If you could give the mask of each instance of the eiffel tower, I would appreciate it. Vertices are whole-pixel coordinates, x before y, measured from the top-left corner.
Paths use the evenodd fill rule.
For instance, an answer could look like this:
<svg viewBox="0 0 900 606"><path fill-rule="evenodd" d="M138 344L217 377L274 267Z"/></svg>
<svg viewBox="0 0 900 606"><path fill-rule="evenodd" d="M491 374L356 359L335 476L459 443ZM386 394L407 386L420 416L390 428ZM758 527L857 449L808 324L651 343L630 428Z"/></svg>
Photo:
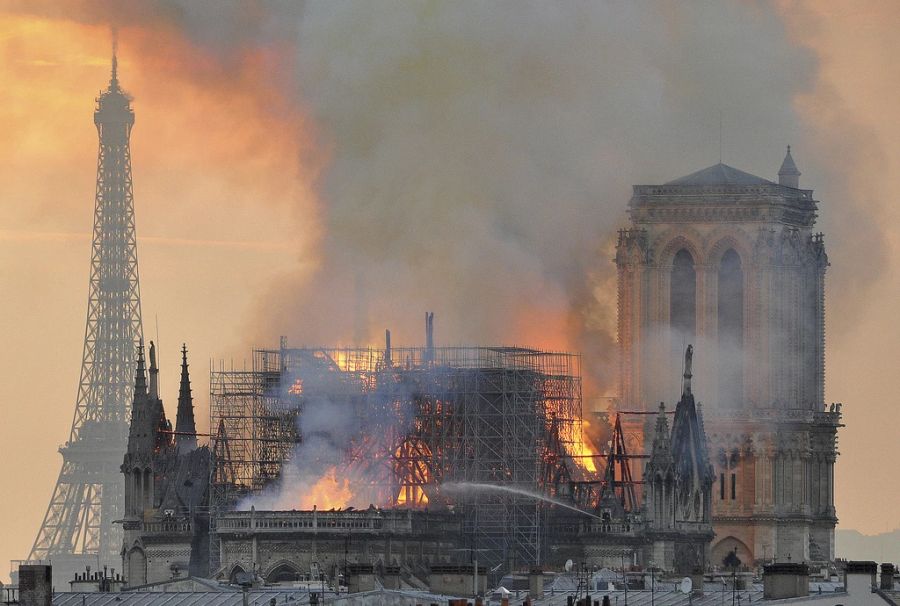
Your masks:
<svg viewBox="0 0 900 606"><path fill-rule="evenodd" d="M99 94L94 119L99 137L98 163L87 316L82 365L73 422L68 441L60 448L63 464L42 524L29 556L29 560L50 560L54 567L54 584L66 588L75 571L83 571L85 566L116 566L120 559L122 528L113 523L123 515L123 479L120 470L127 444L128 425L137 347L143 341L129 140L134 120L130 97L118 86L116 53L114 45L111 77L108 88Z"/></svg>

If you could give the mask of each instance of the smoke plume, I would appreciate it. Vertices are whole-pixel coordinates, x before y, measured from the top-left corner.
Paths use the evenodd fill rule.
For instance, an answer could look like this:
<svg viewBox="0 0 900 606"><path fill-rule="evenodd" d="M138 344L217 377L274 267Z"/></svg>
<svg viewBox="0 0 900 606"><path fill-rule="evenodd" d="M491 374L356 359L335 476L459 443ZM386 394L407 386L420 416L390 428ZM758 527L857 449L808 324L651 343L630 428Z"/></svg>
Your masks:
<svg viewBox="0 0 900 606"><path fill-rule="evenodd" d="M654 4L503 2L482 3L332 2L211 3L170 1L155 5L85 1L72 5L29 3L23 10L120 26L122 43L142 45L149 61L178 62L178 70L228 95L230 74L242 74L260 88L257 110L270 115L274 136L296 136L297 172L283 176L287 188L298 178L315 191L319 208L297 204L298 268L271 285L246 323L247 343L270 342L282 333L298 343L375 343L384 327L392 327L402 343L420 341L419 312L432 308L437 314L437 338L442 344L499 342L578 350L585 354L586 384L592 395L614 391L615 284L610 235L627 220L624 211L632 182L662 182L721 160L773 179L786 143L793 143L804 174L823 175L832 161L811 145L824 137L796 114L795 100L813 89L817 68L811 53L789 41L779 11L767 3ZM878 267L884 240L872 226L867 267ZM839 175L828 179L822 197L851 190ZM861 289L870 273L845 278ZM158 45L159 36L182 41L173 48Z"/></svg>
<svg viewBox="0 0 900 606"><path fill-rule="evenodd" d="M563 4L399 4L307 3L299 24L297 73L300 93L330 155L319 189L324 211L324 235L315 275L286 280L266 296L266 330L289 330L305 341L373 341L385 325L410 340L418 340L418 310L435 309L441 342L510 342L583 350L591 386L598 392L611 390L614 302L610 236L623 221L630 183L665 180L716 162L719 118L723 115L725 160L774 177L787 134L801 134L791 102L815 67L806 53L790 47L775 16L750 5L681 7Z"/></svg>

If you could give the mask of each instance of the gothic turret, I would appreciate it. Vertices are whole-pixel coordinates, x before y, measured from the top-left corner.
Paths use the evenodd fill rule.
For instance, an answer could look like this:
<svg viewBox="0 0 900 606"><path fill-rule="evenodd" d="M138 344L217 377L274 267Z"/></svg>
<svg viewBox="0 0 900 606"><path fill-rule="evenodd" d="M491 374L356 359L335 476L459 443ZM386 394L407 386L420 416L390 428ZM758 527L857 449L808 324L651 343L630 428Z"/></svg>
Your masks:
<svg viewBox="0 0 900 606"><path fill-rule="evenodd" d="M661 402L658 411L650 458L645 469L649 472L658 471L667 471L671 470L672 460L672 446L669 431L668 420L667 422L665 404Z"/></svg>
<svg viewBox="0 0 900 606"><path fill-rule="evenodd" d="M155 345L151 340L150 347L149 390L147 383L144 363L143 346L139 348L134 390L134 396L128 442L128 453L134 456L148 458L170 441L171 425L166 418L162 400L158 396L158 376L159 370L156 363Z"/></svg>
<svg viewBox="0 0 900 606"><path fill-rule="evenodd" d="M196 430L189 373L188 368L186 344L182 347L182 363L176 423L176 442L179 455L197 449L197 443Z"/></svg>
<svg viewBox="0 0 900 606"><path fill-rule="evenodd" d="M148 422L149 415L147 381L143 342L138 347L137 365L135 373L132 409L129 431L127 452L132 455L149 452L145 443L151 432Z"/></svg>
<svg viewBox="0 0 900 606"><path fill-rule="evenodd" d="M691 389L693 346L688 345L685 355L685 367L682 397L676 407L671 437L677 489L676 494L676 509L678 519L691 522L711 523L710 507L713 472L709 459L707 440Z"/></svg>
<svg viewBox="0 0 900 606"><path fill-rule="evenodd" d="M125 478L125 516L131 518L139 518L148 504L149 482L151 476L153 443L156 433L152 408L148 392L143 342L137 348L137 359L134 383L131 420L129 428L127 450L121 468Z"/></svg>
<svg viewBox="0 0 900 606"><path fill-rule="evenodd" d="M778 174L779 178L779 184L796 189L799 188L799 178L801 174L796 165L791 155L791 149L788 144L786 154Z"/></svg>
<svg viewBox="0 0 900 606"><path fill-rule="evenodd" d="M144 354L143 342L140 342L137 353L138 355L134 383L134 401L138 400L139 397L145 399L147 396L146 372Z"/></svg>
<svg viewBox="0 0 900 606"><path fill-rule="evenodd" d="M674 523L674 511L672 499L674 480L674 466L671 441L664 403L660 402L652 444L651 454L644 471L644 482L646 493L645 505L647 518L652 528L657 529L671 529Z"/></svg>
<svg viewBox="0 0 900 606"><path fill-rule="evenodd" d="M182 348L181 375L176 423L177 431L173 432L160 397L159 369L155 344L151 342L149 349L149 383L144 364L143 349L139 353L135 385L135 395L128 447L121 469L125 477L125 500L126 506L122 555L128 575L128 584L132 586L168 578L170 561L161 562L164 552L154 554L148 547L148 534L156 540L154 525L160 521L172 521L172 535L166 538L180 544L180 553L189 554L188 570L191 575L205 576L209 574L208 557L209 553L205 530L209 525L209 518L196 510L209 502L210 453L207 447L198 447L197 442L186 347Z"/></svg>
<svg viewBox="0 0 900 606"><path fill-rule="evenodd" d="M654 544L654 551L660 554L665 566L682 575L704 567L710 542L714 536L710 508L712 477L712 468L708 459L706 439L692 393L692 346L688 345L685 353L682 392L681 398L676 407L671 433L668 425L665 405L660 403L650 455L644 474L645 498L644 510ZM679 554L670 560L670 556L662 554Z"/></svg>

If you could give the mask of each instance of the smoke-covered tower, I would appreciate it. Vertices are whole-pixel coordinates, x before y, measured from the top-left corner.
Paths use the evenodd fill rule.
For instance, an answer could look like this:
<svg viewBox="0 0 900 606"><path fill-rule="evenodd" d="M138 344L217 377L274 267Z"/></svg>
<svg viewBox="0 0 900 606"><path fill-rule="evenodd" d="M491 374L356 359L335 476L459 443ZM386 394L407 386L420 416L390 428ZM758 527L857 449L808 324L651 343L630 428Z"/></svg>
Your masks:
<svg viewBox="0 0 900 606"><path fill-rule="evenodd" d="M629 208L631 227L620 231L617 248L620 362L620 407L649 412L675 388L682 373L680 353L688 343L696 344L696 392L707 400L703 409L715 475L712 508L716 536L710 560L715 565L735 547L744 563L790 557L795 561L833 560L834 538L833 471L840 406L826 409L824 398L824 278L828 263L822 234L813 233L818 207L811 190L799 189L799 173L789 150L775 183L721 163L662 185L635 185ZM651 415L627 427L633 448L648 444L654 435Z"/></svg>
<svg viewBox="0 0 900 606"><path fill-rule="evenodd" d="M118 86L116 57L113 53L110 86L98 96L94 119L99 135L98 164L87 317L82 366L70 438L61 449L63 465L47 511L28 559L51 559L59 586L68 589L67 583L75 569L83 571L85 565L116 565L121 544L121 529L112 523L123 515L123 485L119 468L126 449L130 405L135 371L135 352L142 339L142 329L129 140L134 119L129 96Z"/></svg>

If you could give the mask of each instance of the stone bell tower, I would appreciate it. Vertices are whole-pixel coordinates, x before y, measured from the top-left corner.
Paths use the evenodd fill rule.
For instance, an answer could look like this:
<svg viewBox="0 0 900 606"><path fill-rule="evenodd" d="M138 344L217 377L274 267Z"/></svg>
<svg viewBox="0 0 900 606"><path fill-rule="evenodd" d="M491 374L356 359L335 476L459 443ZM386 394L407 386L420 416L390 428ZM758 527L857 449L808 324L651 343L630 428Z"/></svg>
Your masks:
<svg viewBox="0 0 900 606"><path fill-rule="evenodd" d="M620 409L651 412L679 387L683 351L688 344L695 345L695 393L701 405L715 474L712 499L714 539L710 564L715 566L735 547L744 563L789 559L796 561L828 561L834 558L833 470L841 406L824 406L824 278L828 264L823 235L813 231L818 209L811 190L799 189L799 172L788 149L775 183L720 163L662 185L635 185L629 207L631 226L619 232L616 256L618 275L618 321L620 356ZM645 415L626 429L635 445L647 446L652 435L652 415Z"/></svg>

